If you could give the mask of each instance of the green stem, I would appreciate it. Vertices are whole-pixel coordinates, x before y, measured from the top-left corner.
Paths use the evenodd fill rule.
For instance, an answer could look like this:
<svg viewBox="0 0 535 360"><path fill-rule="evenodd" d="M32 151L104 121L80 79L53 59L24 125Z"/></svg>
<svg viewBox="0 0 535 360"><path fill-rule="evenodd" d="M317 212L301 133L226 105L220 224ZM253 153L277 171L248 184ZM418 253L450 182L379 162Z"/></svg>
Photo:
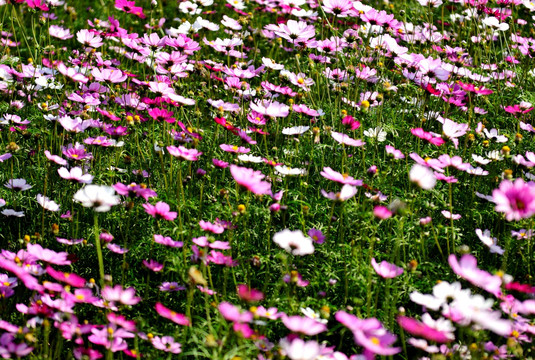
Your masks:
<svg viewBox="0 0 535 360"><path fill-rule="evenodd" d="M98 215L95 211L94 216L94 227L95 241L97 252L99 270L100 282L100 286L103 287L105 274L104 273L104 266L101 246L99 233L98 216Z"/></svg>

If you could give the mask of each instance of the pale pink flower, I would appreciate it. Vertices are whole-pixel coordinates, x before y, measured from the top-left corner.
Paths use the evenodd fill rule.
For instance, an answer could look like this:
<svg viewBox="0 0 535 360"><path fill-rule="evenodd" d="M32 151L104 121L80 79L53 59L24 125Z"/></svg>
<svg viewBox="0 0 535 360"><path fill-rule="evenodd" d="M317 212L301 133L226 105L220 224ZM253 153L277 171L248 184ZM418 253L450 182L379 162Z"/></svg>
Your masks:
<svg viewBox="0 0 535 360"><path fill-rule="evenodd" d="M282 321L287 328L293 332L297 332L306 335L313 336L318 334L327 330L327 326L324 324L314 319L308 317L296 316L283 316Z"/></svg>
<svg viewBox="0 0 535 360"><path fill-rule="evenodd" d="M324 167L322 172L320 172L321 175L327 179L330 180L343 184L351 185L356 186L360 186L364 183L362 182L364 181L355 179L347 174L342 174L338 172L335 171L329 167Z"/></svg>
<svg viewBox="0 0 535 360"><path fill-rule="evenodd" d="M76 35L77 35L77 40L81 43L88 47L97 48L103 45L102 38L93 31L85 29L81 29L83 30L78 31Z"/></svg>
<svg viewBox="0 0 535 360"><path fill-rule="evenodd" d="M376 258L372 258L371 262L372 266L378 275L379 275L384 278L393 278L398 276L402 274L404 271L403 269L393 264L383 261L382 262L378 264L375 259Z"/></svg>

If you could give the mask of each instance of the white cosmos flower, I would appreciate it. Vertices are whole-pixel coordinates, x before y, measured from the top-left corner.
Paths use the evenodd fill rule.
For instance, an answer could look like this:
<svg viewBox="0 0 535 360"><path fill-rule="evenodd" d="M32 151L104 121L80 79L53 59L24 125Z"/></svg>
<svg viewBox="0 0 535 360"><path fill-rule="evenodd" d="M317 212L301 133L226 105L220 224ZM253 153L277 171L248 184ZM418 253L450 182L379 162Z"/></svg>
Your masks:
<svg viewBox="0 0 535 360"><path fill-rule="evenodd" d="M24 212L20 211L21 212L16 211L13 209L6 209L1 212L1 213L6 216L13 216L20 217L24 217Z"/></svg>
<svg viewBox="0 0 535 360"><path fill-rule="evenodd" d="M282 134L287 135L300 135L304 133L309 130L310 127L308 126L294 126L296 127L285 128L282 130Z"/></svg>
<svg viewBox="0 0 535 360"><path fill-rule="evenodd" d="M293 176L299 175L303 176L308 174L306 173L308 173L306 169L295 168L291 168L287 166L284 166L279 165L275 166L275 171L279 174L284 176L288 175Z"/></svg>
<svg viewBox="0 0 535 360"><path fill-rule="evenodd" d="M115 193L113 187L102 185L88 185L76 192L74 196L74 200L81 203L85 207L91 207L97 212L106 212L110 210L113 205L118 205L120 201L119 197Z"/></svg>
<svg viewBox="0 0 535 360"><path fill-rule="evenodd" d="M364 131L364 135L373 139L377 139L378 142L382 142L386 140L387 133L381 128L383 127L377 127L375 128L371 128L367 130Z"/></svg>
<svg viewBox="0 0 535 360"><path fill-rule="evenodd" d="M485 165L491 162L492 161L481 156L474 154L472 154L472 159L476 162L482 165Z"/></svg>
<svg viewBox="0 0 535 360"><path fill-rule="evenodd" d="M45 209L54 212L59 210L59 205L47 197L42 195L43 194L38 194L36 197L38 203Z"/></svg>
<svg viewBox="0 0 535 360"><path fill-rule="evenodd" d="M327 324L329 320L321 318L320 314L316 312L312 309L309 307L305 308L301 308L300 311L307 317L315 320L323 324Z"/></svg>
<svg viewBox="0 0 535 360"><path fill-rule="evenodd" d="M436 184L436 178L432 171L427 167L419 164L415 164L411 169L409 175L410 181L417 184L421 188L425 190L429 190L433 188Z"/></svg>
<svg viewBox="0 0 535 360"><path fill-rule="evenodd" d="M497 150L492 150L494 151L487 152L487 154L486 154L488 158L494 161L500 161L504 159L504 157L501 153L501 152Z"/></svg>
<svg viewBox="0 0 535 360"><path fill-rule="evenodd" d="M273 237L273 241L282 248L293 255L297 255L301 256L311 254L314 252L314 247L312 239L310 237L306 237L300 230L293 231L286 229L277 233Z"/></svg>
<svg viewBox="0 0 535 360"><path fill-rule="evenodd" d="M480 229L476 229L475 232L479 239L488 247L489 247L491 253L496 253L500 255L504 254L504 249L503 249L497 245L497 238L491 236L490 230L487 229L483 231Z"/></svg>
<svg viewBox="0 0 535 360"><path fill-rule="evenodd" d="M243 154L242 154L238 156L238 158L239 160L245 162L260 163L264 162L263 161L262 157L258 156Z"/></svg>
<svg viewBox="0 0 535 360"><path fill-rule="evenodd" d="M276 63L271 59L264 57L262 58L262 62L265 66L274 70L280 70L284 69L284 65Z"/></svg>

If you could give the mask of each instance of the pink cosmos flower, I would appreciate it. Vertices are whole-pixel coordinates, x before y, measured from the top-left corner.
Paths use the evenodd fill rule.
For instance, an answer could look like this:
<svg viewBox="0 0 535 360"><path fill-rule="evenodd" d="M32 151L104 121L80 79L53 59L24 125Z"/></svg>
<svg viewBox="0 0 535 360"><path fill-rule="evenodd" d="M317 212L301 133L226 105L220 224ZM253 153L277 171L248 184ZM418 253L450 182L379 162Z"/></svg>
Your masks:
<svg viewBox="0 0 535 360"><path fill-rule="evenodd" d="M526 183L523 179L519 178L513 182L508 180L502 180L498 189L493 190L492 197L492 201L496 204L495 211L505 213L506 219L508 222L513 220L518 221L524 218L528 218L535 214L535 183L532 182Z"/></svg>
<svg viewBox="0 0 535 360"><path fill-rule="evenodd" d="M155 261L155 260L150 259L152 260L146 261L148 260L143 260L142 262L145 267L155 272L159 272L163 270L164 265Z"/></svg>
<svg viewBox="0 0 535 360"><path fill-rule="evenodd" d="M242 312L235 306L230 303L226 302L222 302L218 305L218 309L222 316L228 321L239 323L247 323L253 320L253 314L248 311Z"/></svg>
<svg viewBox="0 0 535 360"><path fill-rule="evenodd" d="M224 151L232 153L239 153L241 154L250 152L250 150L251 149L240 146L234 146L226 144L220 144L220 148Z"/></svg>
<svg viewBox="0 0 535 360"><path fill-rule="evenodd" d="M345 134L332 131L331 135L335 140L341 144L357 147L359 147L365 145L365 144L366 143L359 139L354 139Z"/></svg>
<svg viewBox="0 0 535 360"><path fill-rule="evenodd" d="M66 40L72 38L74 35L70 33L70 29L61 27L62 26L54 25L50 25L49 30L49 34L50 36L58 38L62 40Z"/></svg>
<svg viewBox="0 0 535 360"><path fill-rule="evenodd" d="M168 204L160 201L155 204L157 205L152 205L148 203L144 204L143 203L143 207L147 213L157 219L162 219L172 221L177 217L177 212L171 212Z"/></svg>
<svg viewBox="0 0 535 360"><path fill-rule="evenodd" d="M386 219L390 218L393 214L387 207L379 205L374 207L373 212L374 216L380 219Z"/></svg>
<svg viewBox="0 0 535 360"><path fill-rule="evenodd" d="M125 289L119 284L112 287L108 286L104 286L101 293L102 297L106 300L110 302L116 302L120 303L124 305L135 305L141 301L141 298L135 296L135 288L131 287Z"/></svg>
<svg viewBox="0 0 535 360"><path fill-rule="evenodd" d="M216 100L208 99L208 103L220 111L228 111L237 113L240 112L240 105L238 104L229 103L225 102L222 100Z"/></svg>
<svg viewBox="0 0 535 360"><path fill-rule="evenodd" d="M352 1L348 0L325 0L322 6L325 12L336 16L342 18L355 13L353 6Z"/></svg>
<svg viewBox="0 0 535 360"><path fill-rule="evenodd" d="M183 242L179 241L174 241L172 238L163 236L155 233L153 237L155 242L167 246L176 248L181 247L183 246Z"/></svg>
<svg viewBox="0 0 535 360"><path fill-rule="evenodd" d="M68 284L74 287L84 287L86 283L86 280L78 275L74 273L70 273L58 271L49 266L47 266L46 271L51 277L58 281L60 281Z"/></svg>
<svg viewBox="0 0 535 360"><path fill-rule="evenodd" d="M351 130L357 130L360 126L361 125L359 121L354 119L351 115L346 115L342 120L342 124L349 128Z"/></svg>
<svg viewBox="0 0 535 360"><path fill-rule="evenodd" d="M65 64L63 62L59 62L57 66L57 70L62 74L67 77L68 77L77 82L80 82L84 84L88 82L89 80L86 76L78 72L73 68L67 68Z"/></svg>
<svg viewBox="0 0 535 360"><path fill-rule="evenodd" d="M492 275L486 271L482 270L477 267L477 260L473 255L467 254L463 255L458 262L456 255L452 254L448 257L448 261L454 273L471 282L472 284L481 288L496 296L500 296L501 292L502 278L496 275Z"/></svg>
<svg viewBox="0 0 535 360"><path fill-rule="evenodd" d="M450 211L444 210L440 212L445 218L450 219L457 220L461 218L461 215L459 214L452 214Z"/></svg>
<svg viewBox="0 0 535 360"><path fill-rule="evenodd" d="M447 154L443 154L438 157L438 160L442 163L442 167L444 168L449 167L453 167L459 170L464 171L465 171L471 168L471 165L468 163L463 163L463 159L459 156L455 156L451 157L451 156Z"/></svg>
<svg viewBox="0 0 535 360"><path fill-rule="evenodd" d="M188 149L182 146L174 147L176 146L167 146L167 151L168 149L169 154L180 159L191 161L197 161L199 157L202 153L195 149Z"/></svg>
<svg viewBox="0 0 535 360"><path fill-rule="evenodd" d="M46 150L44 152L47 159L51 161L56 163L56 164L64 166L67 165L67 161L59 156L50 154L50 151Z"/></svg>
<svg viewBox="0 0 535 360"><path fill-rule="evenodd" d="M484 87L485 86L480 87L476 86L473 84L464 83L460 81L456 82L463 90L475 93L479 95L489 95L493 93L493 91Z"/></svg>
<svg viewBox="0 0 535 360"><path fill-rule="evenodd" d="M344 311L339 311L335 314L335 318L341 323L347 327L353 332L355 341L358 345L362 346L368 351L374 354L386 356L397 354L402 349L389 347L395 342L397 338L396 336L388 332L378 320L374 318L366 319L360 319Z"/></svg>
<svg viewBox="0 0 535 360"><path fill-rule="evenodd" d="M230 171L235 181L240 185L257 195L270 194L271 192L271 184L265 181L262 181L266 176L259 171L255 171L252 169L241 167L234 165L230 165Z"/></svg>
<svg viewBox="0 0 535 360"><path fill-rule="evenodd" d="M299 338L295 338L291 341L285 338L281 340L280 344L281 348L289 359L294 360L313 360L319 358L322 352L322 348L319 343L313 340L309 341L305 341Z"/></svg>
<svg viewBox="0 0 535 360"><path fill-rule="evenodd" d="M285 313L278 312L278 308L272 307L267 309L262 306L258 306L254 311L254 315L259 317L263 317L267 318L271 320L275 320L285 315L283 314Z"/></svg>
<svg viewBox="0 0 535 360"><path fill-rule="evenodd" d="M289 114L289 106L280 103L275 101L260 100L262 101L250 102L250 109L260 114L271 117L287 117Z"/></svg>
<svg viewBox="0 0 535 360"><path fill-rule="evenodd" d="M158 302L157 302L155 306L155 308L158 314L163 317L168 319L180 325L186 326L190 326L190 321L185 315L177 313L166 307L162 304Z"/></svg>
<svg viewBox="0 0 535 360"><path fill-rule="evenodd" d="M405 158L405 156L401 151L396 149L392 146L390 145L386 145L385 147L386 153L393 156L395 160L396 159L401 159Z"/></svg>
<svg viewBox="0 0 535 360"><path fill-rule="evenodd" d="M215 234L219 234L223 233L225 229L221 226L217 224L213 224L210 222L202 220L200 220L199 223L199 225L203 230L211 232Z"/></svg>
<svg viewBox="0 0 535 360"><path fill-rule="evenodd" d="M121 10L127 13L133 14L137 16L142 19L146 19L146 15L143 12L143 8L141 7L136 7L135 5L135 1L120 0L116 0L115 4L115 8L119 10Z"/></svg>
<svg viewBox="0 0 535 360"><path fill-rule="evenodd" d="M175 339L171 336L162 336L164 337L155 336L151 341L154 347L154 348L175 354L177 354L181 353L182 349L181 348L181 344L175 341Z"/></svg>
<svg viewBox="0 0 535 360"><path fill-rule="evenodd" d="M81 43L88 47L97 48L103 45L102 38L94 31L89 30L85 29L81 29L83 30L78 31L76 35L77 35L77 40Z"/></svg>
<svg viewBox="0 0 535 360"><path fill-rule="evenodd" d="M237 293L240 298L244 301L249 302L256 302L260 301L264 299L264 294L260 291L256 289L250 287L244 284L239 284L237 287Z"/></svg>
<svg viewBox="0 0 535 360"><path fill-rule="evenodd" d="M122 72L121 70L117 69L101 69L94 67L91 72L93 76L95 81L113 83L119 83L123 82L127 80L127 75Z"/></svg>
<svg viewBox="0 0 535 360"><path fill-rule="evenodd" d="M64 179L87 184L91 184L93 177L90 173L83 174L83 171L81 167L76 167L72 168L69 170L64 167L60 167L62 168L58 169L58 173L60 177Z"/></svg>
<svg viewBox="0 0 535 360"><path fill-rule="evenodd" d="M372 258L371 262L372 266L373 267L377 274L384 278L393 278L398 276L402 274L404 271L403 269L393 264L383 261L379 264L376 262L375 258Z"/></svg>
<svg viewBox="0 0 535 360"><path fill-rule="evenodd" d="M309 25L307 22L303 21L288 20L286 24L274 25L267 25L265 28L266 30L273 31L276 35L285 39L295 44L305 41L315 36L315 29L313 25Z"/></svg>
<svg viewBox="0 0 535 360"><path fill-rule="evenodd" d="M356 186L362 186L363 182L362 180L357 180L347 174L342 174L338 172L335 171L329 167L324 167L322 172L320 174L327 179L330 180L343 184L351 185Z"/></svg>
<svg viewBox="0 0 535 360"><path fill-rule="evenodd" d="M327 326L321 323L314 319L308 317L296 316L283 316L282 321L287 328L292 331L302 333L302 334L311 336L316 335L327 330Z"/></svg>
<svg viewBox="0 0 535 360"><path fill-rule="evenodd" d="M68 253L64 252L56 252L52 250L43 248L41 245L28 243L27 246L27 250L29 254L42 261L50 264L59 265L70 265L71 261L67 259Z"/></svg>
<svg viewBox="0 0 535 360"><path fill-rule="evenodd" d="M321 194L325 197L331 200L341 202L348 200L357 194L357 187L351 185L345 184L342 188L340 192L335 193L331 192L327 193L324 189L321 190Z"/></svg>
<svg viewBox="0 0 535 360"><path fill-rule="evenodd" d="M23 283L26 288L37 291L43 293L45 287L39 284L38 280L25 270L25 268L20 266L15 262L0 255L0 268L10 272L17 276Z"/></svg>
<svg viewBox="0 0 535 360"><path fill-rule="evenodd" d="M441 137L437 136L435 137L432 133L424 131L422 128L413 128L415 129L411 129L411 133L416 136L429 142L434 145L439 146L443 145L445 142Z"/></svg>

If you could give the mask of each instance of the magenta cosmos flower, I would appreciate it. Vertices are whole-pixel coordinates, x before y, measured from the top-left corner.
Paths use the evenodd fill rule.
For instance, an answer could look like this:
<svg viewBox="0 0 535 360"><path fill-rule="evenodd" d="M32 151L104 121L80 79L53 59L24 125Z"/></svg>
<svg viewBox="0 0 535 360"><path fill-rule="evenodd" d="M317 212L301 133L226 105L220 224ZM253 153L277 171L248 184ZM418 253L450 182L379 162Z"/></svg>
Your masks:
<svg viewBox="0 0 535 360"><path fill-rule="evenodd" d="M190 322L188 318L184 315L171 310L171 309L167 308L162 304L158 302L157 304L156 302L155 308L159 315L172 321L180 325L186 326L190 326Z"/></svg>
<svg viewBox="0 0 535 360"><path fill-rule="evenodd" d="M257 195L269 194L271 191L271 184L265 181L262 181L266 176L259 171L255 171L252 169L241 167L235 165L231 165L230 170L233 177L237 183Z"/></svg>
<svg viewBox="0 0 535 360"><path fill-rule="evenodd" d="M532 182L526 183L523 179L519 178L513 182L506 180L502 181L498 189L493 190L492 197L492 201L496 204L495 211L505 213L507 221L518 220L531 217L535 212L535 184Z"/></svg>
<svg viewBox="0 0 535 360"><path fill-rule="evenodd" d="M171 212L168 204L160 201L154 205L148 203L142 205L147 213L157 219L162 219L170 221L174 220L177 216L177 212Z"/></svg>
<svg viewBox="0 0 535 360"><path fill-rule="evenodd" d="M421 337L431 341L442 343L450 342L452 339L445 333L439 330L435 329L428 325L415 319L404 316L398 316L397 319L398 324L406 331L412 335Z"/></svg>

